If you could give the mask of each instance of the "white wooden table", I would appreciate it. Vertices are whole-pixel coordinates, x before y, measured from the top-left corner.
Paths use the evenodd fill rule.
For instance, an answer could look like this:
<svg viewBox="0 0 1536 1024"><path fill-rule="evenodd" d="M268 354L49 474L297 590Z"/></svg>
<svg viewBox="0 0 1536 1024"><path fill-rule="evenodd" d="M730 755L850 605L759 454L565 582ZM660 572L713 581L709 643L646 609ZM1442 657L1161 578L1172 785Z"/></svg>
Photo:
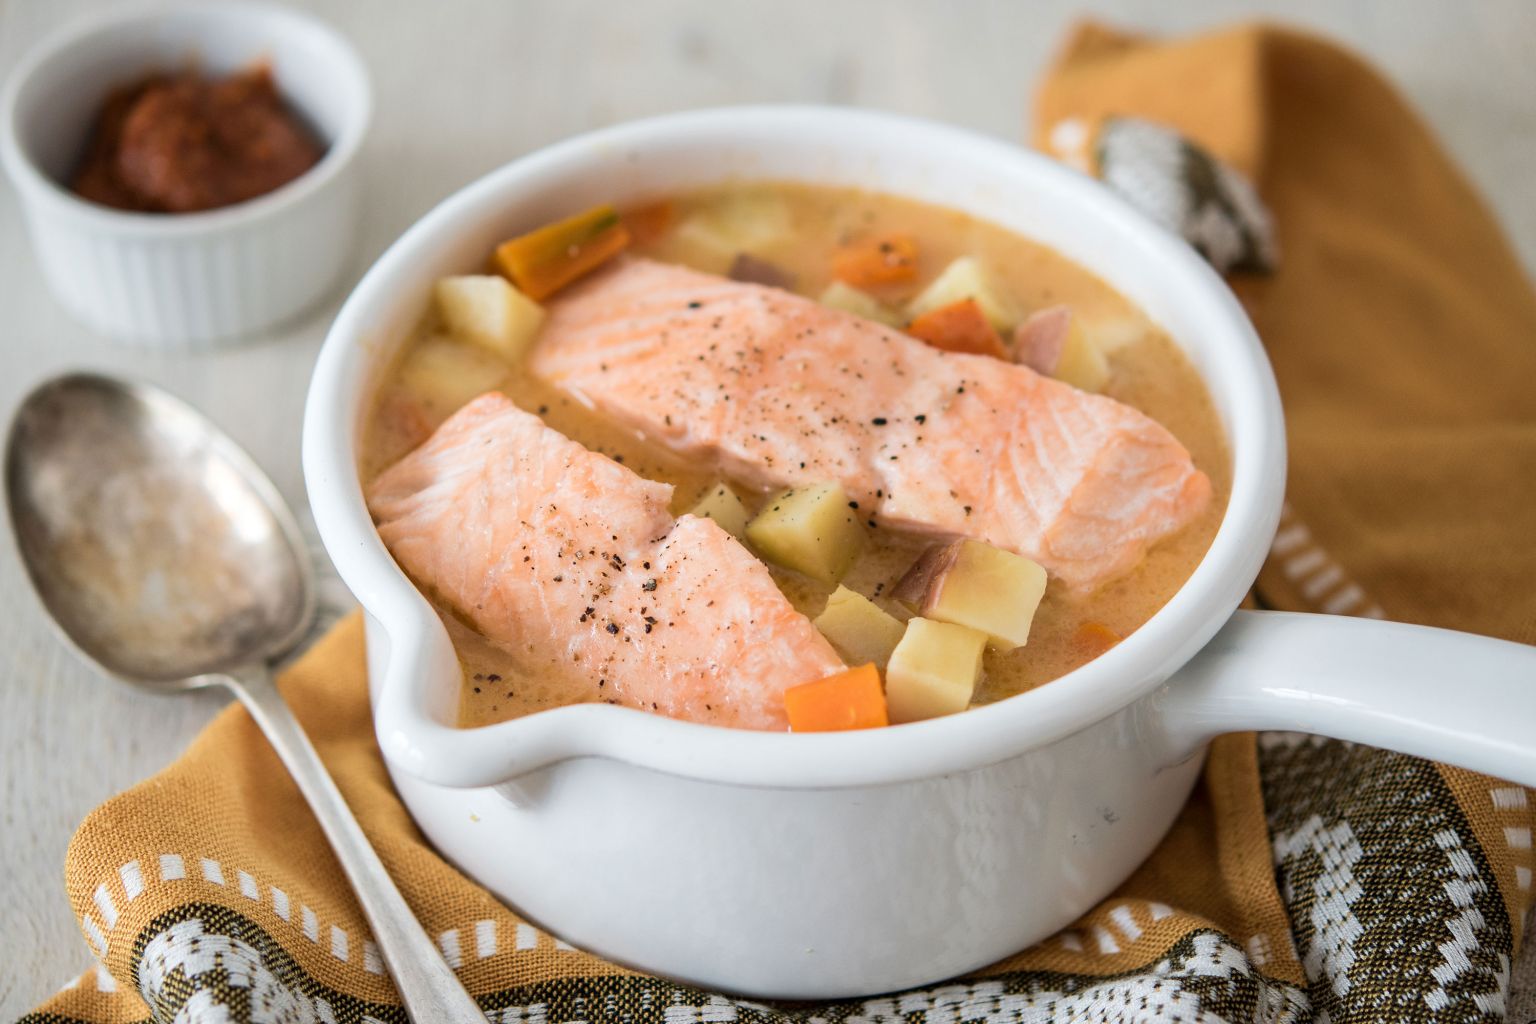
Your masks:
<svg viewBox="0 0 1536 1024"><path fill-rule="evenodd" d="M1007 138L1023 137L1029 92L1079 5L1063 0L1032 3L779 0L771 4L693 0L646 2L459 0L442 5L400 0L289 0L316 9L354 39L375 76L376 118L365 152L369 212L356 273L432 203L479 174L537 146L594 126L669 110L752 101L794 101L865 105L942 119ZM0 1019L12 1019L76 974L90 959L61 890L62 857L75 825L95 804L167 764L224 702L217 694L152 699L100 681L63 651L41 616L8 547L0 559ZM1189 0L1123 0L1112 14L1124 26L1179 33L1265 11L1331 34L1365 53L1403 86L1491 200L1531 266L1536 266L1536 68L1528 50L1536 35L1536 6L1523 0L1453 4L1435 0L1280 0L1218 4ZM298 446L302 403L312 361L339 296L308 320L254 345L206 355L159 355L117 348L70 322L44 291L8 188L0 191L0 409L5 418L31 384L66 367L91 366L159 381L209 412L262 462L291 503L304 505ZM7 72L39 36L108 0L0 0L0 72ZM1516 986L1512 1020L1536 1018L1536 956L1526 953Z"/></svg>

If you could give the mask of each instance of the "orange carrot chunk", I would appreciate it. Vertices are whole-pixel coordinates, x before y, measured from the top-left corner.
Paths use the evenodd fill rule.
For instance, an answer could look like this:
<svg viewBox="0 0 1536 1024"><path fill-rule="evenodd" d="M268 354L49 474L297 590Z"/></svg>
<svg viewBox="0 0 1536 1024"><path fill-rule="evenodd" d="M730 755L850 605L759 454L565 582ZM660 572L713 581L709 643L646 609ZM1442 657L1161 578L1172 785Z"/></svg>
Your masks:
<svg viewBox="0 0 1536 1024"><path fill-rule="evenodd" d="M1090 658L1098 657L1119 643L1123 638L1113 630L1100 622L1090 621L1081 624L1073 634L1073 644Z"/></svg>
<svg viewBox="0 0 1536 1024"><path fill-rule="evenodd" d="M986 355L1006 359L1007 352L997 331L991 324L979 304L973 298L966 298L931 310L917 317L907 326L907 333L938 349L954 352Z"/></svg>
<svg viewBox="0 0 1536 1024"><path fill-rule="evenodd" d="M784 694L784 701L792 732L833 731L882 727L889 724L886 701L878 671L872 662L822 679L788 688Z"/></svg>
<svg viewBox="0 0 1536 1024"><path fill-rule="evenodd" d="M664 200L646 205L625 210L621 218L624 225L628 230L635 245L646 245L658 239L672 227L676 214L675 207L671 201Z"/></svg>
<svg viewBox="0 0 1536 1024"><path fill-rule="evenodd" d="M603 205L505 242L496 248L493 261L497 270L511 280L525 294L538 302L599 266L627 247L632 238L613 206Z"/></svg>
<svg viewBox="0 0 1536 1024"><path fill-rule="evenodd" d="M890 234L864 239L841 246L833 257L833 277L855 287L865 288L910 282L916 278L918 247L914 238L906 234Z"/></svg>

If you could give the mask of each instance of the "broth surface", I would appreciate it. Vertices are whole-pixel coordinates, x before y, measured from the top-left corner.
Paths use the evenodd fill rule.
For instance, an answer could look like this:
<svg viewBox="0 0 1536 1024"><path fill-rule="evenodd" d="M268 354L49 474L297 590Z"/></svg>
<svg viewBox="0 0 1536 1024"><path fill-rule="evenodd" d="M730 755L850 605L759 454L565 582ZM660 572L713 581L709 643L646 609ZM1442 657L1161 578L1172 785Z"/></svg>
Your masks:
<svg viewBox="0 0 1536 1024"><path fill-rule="evenodd" d="M1051 306L1068 304L1108 353L1111 375L1102 392L1146 413L1175 435L1213 482L1213 498L1204 512L1186 528L1153 547L1137 569L1084 597L1073 596L1054 578L1036 615L1027 645L1004 654L989 650L973 704L988 703L1039 686L1089 661L1094 654L1075 635L1083 623L1098 623L1125 637L1148 620L1186 580L1210 544L1226 506L1231 477L1230 458L1217 413L1199 375L1179 347L1098 277L1044 246L963 213L892 196L795 184L732 183L673 197L678 222L698 211L760 198L787 212L790 231L751 252L794 275L795 292L815 298L830 281L830 255L841 241L900 230L916 237L920 246L918 284L878 293L894 303L911 297L957 256L977 256L1025 314ZM642 476L675 485L673 513L685 512L717 479L612 424L528 374L513 370L500 388L517 405L542 417L549 426L595 451L609 455ZM556 682L518 673L508 655L438 604L465 670L460 725L485 725L570 701L569 694ZM386 376L364 431L360 470L365 483L422 441L453 409L433 408L412 392L397 368ZM872 532L870 549L842 581L904 620L909 614L883 597L932 539L904 537L883 528ZM693 245L677 231L634 249L641 254L717 273L725 272L731 256ZM798 609L814 617L831 591L793 573L773 569L775 580ZM405 350L440 329L429 313ZM766 498L737 491L752 511Z"/></svg>

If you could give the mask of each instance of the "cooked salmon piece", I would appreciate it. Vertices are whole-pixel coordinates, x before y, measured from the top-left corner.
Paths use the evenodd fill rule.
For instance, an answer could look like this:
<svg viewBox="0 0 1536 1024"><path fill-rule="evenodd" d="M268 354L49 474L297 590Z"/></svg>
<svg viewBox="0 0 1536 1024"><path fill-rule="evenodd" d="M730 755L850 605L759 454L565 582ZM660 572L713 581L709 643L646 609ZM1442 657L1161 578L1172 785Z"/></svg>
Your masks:
<svg viewBox="0 0 1536 1024"><path fill-rule="evenodd" d="M596 274L554 300L530 364L534 372L597 411L747 486L767 490L830 479L838 481L880 527L985 541L1032 558L1076 591L1087 591L1134 568L1149 545L1189 524L1210 500L1211 484L1168 430L1138 410L991 357L940 351L892 329L793 294L634 257Z"/></svg>
<svg viewBox="0 0 1536 1024"><path fill-rule="evenodd" d="M508 653L522 672L565 681L567 701L609 700L678 718L734 727L780 730L788 727L781 695L787 687L824 677L845 667L827 641L780 593L766 567L712 520L669 514L670 486L643 479L625 467L572 441L493 391L475 399L448 419L425 443L385 471L368 488L367 499L382 539L405 571Z"/></svg>

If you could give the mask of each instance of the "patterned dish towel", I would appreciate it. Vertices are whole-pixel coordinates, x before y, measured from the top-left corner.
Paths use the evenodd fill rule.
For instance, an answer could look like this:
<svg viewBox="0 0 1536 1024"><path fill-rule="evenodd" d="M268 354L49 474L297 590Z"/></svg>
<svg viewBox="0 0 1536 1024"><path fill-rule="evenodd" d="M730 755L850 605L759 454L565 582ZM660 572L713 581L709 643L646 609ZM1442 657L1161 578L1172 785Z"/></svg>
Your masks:
<svg viewBox="0 0 1536 1024"><path fill-rule="evenodd" d="M1040 91L1037 143L1101 175L1237 276L1234 281L1271 351L1290 416L1291 500L1256 598L1271 607L1394 617L1536 642L1536 296L1488 212L1402 100L1362 62L1317 39L1259 26L1163 44L1087 26L1076 31ZM1021 1024L1040 1021L1502 1021L1509 974L1532 893L1532 794L1503 782L1389 753L1295 735L1229 736L1215 744L1203 782L1158 852L1112 897L1060 935L976 974L920 991L821 1006L772 1007L730 999L616 968L531 927L449 866L424 842L391 789L369 726L360 621L349 617L285 676L285 691L407 898L492 1020L509 1024ZM66 858L67 891L99 963L27 1021L347 1022L404 1020L357 907L300 796L243 709L230 707L170 769L97 809L81 827Z"/></svg>

